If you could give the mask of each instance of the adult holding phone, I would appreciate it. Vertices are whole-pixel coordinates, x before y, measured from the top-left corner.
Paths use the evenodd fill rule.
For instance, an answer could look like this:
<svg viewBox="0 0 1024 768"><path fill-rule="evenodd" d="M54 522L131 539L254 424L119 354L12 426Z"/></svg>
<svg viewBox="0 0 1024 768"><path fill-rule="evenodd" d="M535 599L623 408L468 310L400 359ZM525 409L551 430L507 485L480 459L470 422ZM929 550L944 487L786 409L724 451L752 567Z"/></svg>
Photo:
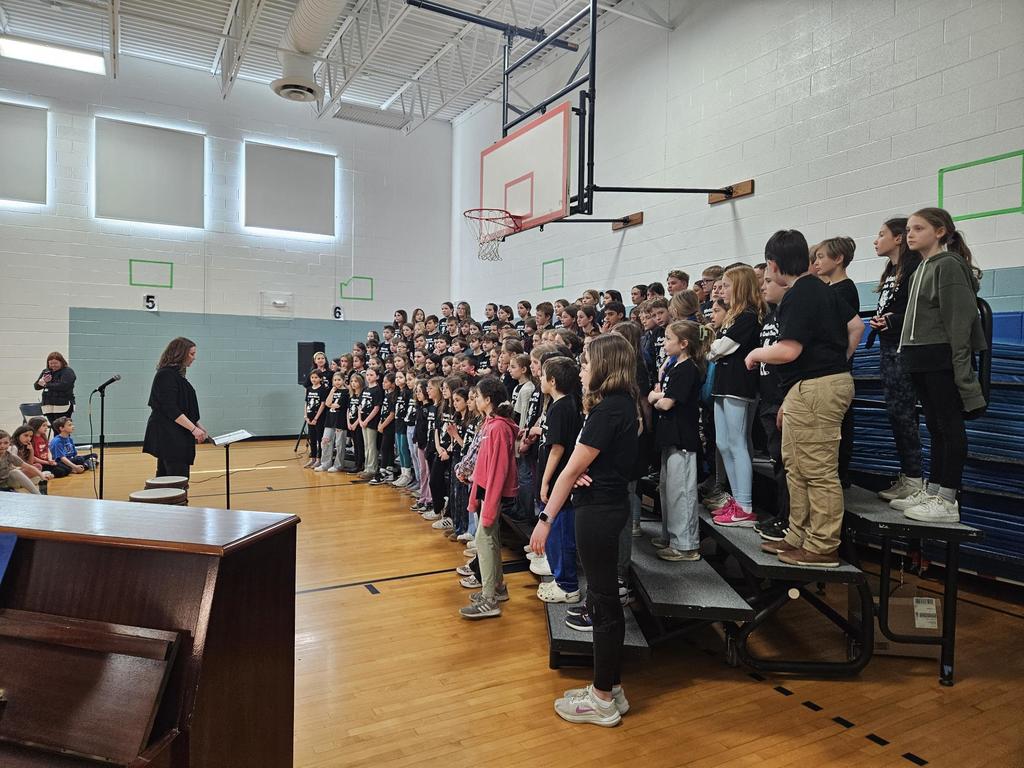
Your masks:
<svg viewBox="0 0 1024 768"><path fill-rule="evenodd" d="M151 409L144 440L143 451L157 458L157 476L188 476L195 459L195 445L208 440L208 433L201 423L196 391L186 377L187 370L194 362L196 355L196 344L188 338L178 337L170 342L161 355L153 381L148 404Z"/></svg>
<svg viewBox="0 0 1024 768"><path fill-rule="evenodd" d="M58 417L70 417L73 413L75 401L74 394L74 387L76 380L76 374L69 366L67 361L61 353L55 351L47 355L46 366L34 383L34 389L42 391L41 405L43 413L51 423Z"/></svg>

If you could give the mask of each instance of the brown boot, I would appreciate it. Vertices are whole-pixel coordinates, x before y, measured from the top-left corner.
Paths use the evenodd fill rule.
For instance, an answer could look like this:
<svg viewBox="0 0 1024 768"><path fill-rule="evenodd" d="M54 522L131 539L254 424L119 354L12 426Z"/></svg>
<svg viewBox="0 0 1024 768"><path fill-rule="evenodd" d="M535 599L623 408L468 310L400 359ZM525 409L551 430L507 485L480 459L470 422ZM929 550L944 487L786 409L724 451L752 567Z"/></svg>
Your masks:
<svg viewBox="0 0 1024 768"><path fill-rule="evenodd" d="M786 553L780 553L779 558L780 561L791 565L826 568L834 568L840 566L840 561L836 550L826 554L822 554L811 552L802 548Z"/></svg>
<svg viewBox="0 0 1024 768"><path fill-rule="evenodd" d="M783 553L793 553L799 551L799 548L788 544L784 539L780 541L766 541L761 544L761 550L766 553L775 555L779 555Z"/></svg>

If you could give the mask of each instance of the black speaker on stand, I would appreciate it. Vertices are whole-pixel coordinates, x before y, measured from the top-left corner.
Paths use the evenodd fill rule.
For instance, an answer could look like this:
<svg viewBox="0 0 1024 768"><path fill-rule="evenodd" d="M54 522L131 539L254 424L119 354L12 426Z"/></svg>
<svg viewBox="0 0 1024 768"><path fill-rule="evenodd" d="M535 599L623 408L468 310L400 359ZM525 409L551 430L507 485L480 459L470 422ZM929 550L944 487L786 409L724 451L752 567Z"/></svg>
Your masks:
<svg viewBox="0 0 1024 768"><path fill-rule="evenodd" d="M317 352L325 353L325 343L321 341L298 341L297 346L297 383L305 389L308 374L314 368L313 357ZM307 426L303 420L293 453L298 451Z"/></svg>

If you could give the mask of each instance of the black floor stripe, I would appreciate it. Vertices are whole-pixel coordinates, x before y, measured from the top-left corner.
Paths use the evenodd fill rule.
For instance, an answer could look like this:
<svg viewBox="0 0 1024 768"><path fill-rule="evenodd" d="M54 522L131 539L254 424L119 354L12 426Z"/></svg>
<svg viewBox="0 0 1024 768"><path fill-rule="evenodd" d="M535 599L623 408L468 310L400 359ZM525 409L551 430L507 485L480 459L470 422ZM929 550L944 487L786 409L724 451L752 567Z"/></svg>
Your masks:
<svg viewBox="0 0 1024 768"><path fill-rule="evenodd" d="M866 739L867 739L880 746L885 746L889 744L889 741L873 733L866 735Z"/></svg>
<svg viewBox="0 0 1024 768"><path fill-rule="evenodd" d="M446 568L437 570L392 576L371 578L350 582L311 588L296 591L295 595L301 595L369 585L384 582L415 578L450 573L454 573L454 568ZM503 572L508 573L520 572L528 568L528 563L525 559L520 561L513 561L503 562Z"/></svg>
<svg viewBox="0 0 1024 768"><path fill-rule="evenodd" d="M822 707L813 702L808 700L808 701L801 702L803 706L813 711L817 712L822 710Z"/></svg>
<svg viewBox="0 0 1024 768"><path fill-rule="evenodd" d="M832 718L833 721L845 728L852 728L855 724L851 722L840 716L837 716Z"/></svg>
<svg viewBox="0 0 1024 768"><path fill-rule="evenodd" d="M372 584L366 584L364 585L368 592L375 595L380 593L378 589Z"/></svg>
<svg viewBox="0 0 1024 768"><path fill-rule="evenodd" d="M785 696L789 696L793 695L793 692L783 686L775 686L774 690Z"/></svg>
<svg viewBox="0 0 1024 768"><path fill-rule="evenodd" d="M923 766L928 764L928 761L920 757L913 753L908 752L903 754L902 757L912 763L916 765Z"/></svg>

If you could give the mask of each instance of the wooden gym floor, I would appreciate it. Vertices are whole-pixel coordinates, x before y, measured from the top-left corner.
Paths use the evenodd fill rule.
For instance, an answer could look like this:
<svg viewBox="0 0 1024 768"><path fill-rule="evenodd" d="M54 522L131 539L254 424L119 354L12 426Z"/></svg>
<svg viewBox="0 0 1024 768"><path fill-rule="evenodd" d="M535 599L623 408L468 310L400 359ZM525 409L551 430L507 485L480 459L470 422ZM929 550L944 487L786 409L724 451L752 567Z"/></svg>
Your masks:
<svg viewBox="0 0 1024 768"><path fill-rule="evenodd" d="M337 766L494 766L674 766L932 766L1024 768L1024 605L968 588L961 589L955 687L939 687L936 661L875 656L860 678L828 681L752 675L748 669L726 667L718 634L710 629L674 646L657 648L649 661L628 660L622 676L632 709L617 729L563 723L551 710L554 697L589 680L586 668L548 669L544 609L534 595L537 581L528 571L508 575L511 597L500 618L470 624L456 614L468 597L451 569L464 562L460 550L408 509L410 500L395 490L350 483L351 476L305 471L291 441L241 443L232 450L232 504L239 509L293 513L302 517L298 538L295 765L302 768ZM784 620L766 629L758 650L838 656L844 651L839 631L797 601L783 611ZM133 447L107 451L106 498L123 501L152 474L156 462ZM219 449L204 445L193 469L190 504L223 508L223 455ZM93 496L93 473L51 482L53 495ZM845 592L829 591L828 601L845 613ZM932 580L923 587L941 593L941 584ZM505 549L506 562L521 554Z"/></svg>

